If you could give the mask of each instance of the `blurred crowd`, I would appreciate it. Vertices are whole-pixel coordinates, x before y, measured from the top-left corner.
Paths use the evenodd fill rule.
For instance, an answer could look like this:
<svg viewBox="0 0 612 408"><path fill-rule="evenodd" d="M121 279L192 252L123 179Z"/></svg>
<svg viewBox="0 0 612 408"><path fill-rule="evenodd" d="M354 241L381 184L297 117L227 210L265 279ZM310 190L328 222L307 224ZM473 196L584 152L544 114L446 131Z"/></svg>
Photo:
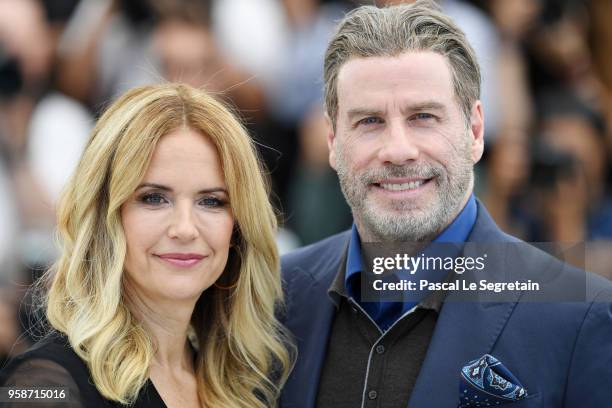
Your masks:
<svg viewBox="0 0 612 408"><path fill-rule="evenodd" d="M19 336L31 320L20 305L29 285L54 259L54 205L81 152L96 118L114 97L134 86L163 81L182 81L212 91L231 104L249 128L269 173L282 227L277 240L282 251L304 245L348 228L353 220L327 159L326 126L322 106L322 62L327 42L338 19L350 8L375 1L309 0L0 0L0 359L28 345L28 335ZM612 2L607 0L440 0L441 7L459 23L476 49L482 68L487 152L477 167L476 192L503 229L527 241L587 242L583 266L611 277L612 259L612 73ZM381 6L393 1L376 1Z"/></svg>

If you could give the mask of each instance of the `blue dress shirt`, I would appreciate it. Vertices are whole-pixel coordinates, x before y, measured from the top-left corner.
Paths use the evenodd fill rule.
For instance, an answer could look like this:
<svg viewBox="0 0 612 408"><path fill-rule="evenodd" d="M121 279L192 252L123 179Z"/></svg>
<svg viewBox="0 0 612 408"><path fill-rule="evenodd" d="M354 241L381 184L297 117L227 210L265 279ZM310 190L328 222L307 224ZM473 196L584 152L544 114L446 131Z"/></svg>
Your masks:
<svg viewBox="0 0 612 408"><path fill-rule="evenodd" d="M345 285L348 296L356 301L377 324L382 330L386 330L390 327L403 315L417 305L425 294L421 292L421 299L412 298L403 302L382 301L378 302L362 302L360 294L361 274L365 268L363 264L360 236L354 223L348 249L345 278ZM457 243L466 241L475 223L477 215L477 206L475 198L472 193L465 206L452 223L439 234L432 242L437 243ZM446 275L434 274L428 277L430 282L441 282ZM416 275L404 274L401 279L416 279ZM423 252L428 252L426 248Z"/></svg>

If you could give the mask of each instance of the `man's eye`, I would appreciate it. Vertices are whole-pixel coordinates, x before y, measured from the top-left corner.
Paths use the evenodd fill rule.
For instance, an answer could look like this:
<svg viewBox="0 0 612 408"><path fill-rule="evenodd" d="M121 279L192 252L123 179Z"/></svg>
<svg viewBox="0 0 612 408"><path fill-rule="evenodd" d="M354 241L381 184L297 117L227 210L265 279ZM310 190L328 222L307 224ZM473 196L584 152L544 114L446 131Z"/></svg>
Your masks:
<svg viewBox="0 0 612 408"><path fill-rule="evenodd" d="M199 205L206 207L217 208L223 207L227 204L226 201L220 199L215 197L204 197L206 198L202 198L199 202Z"/></svg>
<svg viewBox="0 0 612 408"><path fill-rule="evenodd" d="M377 117L367 117L358 121L357 125L373 125L382 123L382 119Z"/></svg>
<svg viewBox="0 0 612 408"><path fill-rule="evenodd" d="M140 197L140 201L145 204L152 205L158 205L167 203L167 201L165 197L161 194L157 193L149 193L145 194Z"/></svg>
<svg viewBox="0 0 612 408"><path fill-rule="evenodd" d="M415 120L426 120L435 119L435 116L431 114L427 113L418 113L413 116L414 121Z"/></svg>

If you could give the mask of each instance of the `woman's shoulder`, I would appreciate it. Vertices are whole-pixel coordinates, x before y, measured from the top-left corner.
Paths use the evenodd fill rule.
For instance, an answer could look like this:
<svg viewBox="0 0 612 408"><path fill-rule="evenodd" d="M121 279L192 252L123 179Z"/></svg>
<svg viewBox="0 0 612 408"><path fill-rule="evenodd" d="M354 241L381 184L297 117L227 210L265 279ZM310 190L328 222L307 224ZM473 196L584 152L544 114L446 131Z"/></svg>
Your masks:
<svg viewBox="0 0 612 408"><path fill-rule="evenodd" d="M18 367L40 361L49 361L49 364L54 363L65 368L67 371L72 372L76 375L80 375L88 372L86 364L79 358L70 345L66 336L58 332L54 331L47 334L25 352L10 359L0 373L0 381L10 372Z"/></svg>
<svg viewBox="0 0 612 408"><path fill-rule="evenodd" d="M0 386L22 388L27 389L44 387L51 388L58 388L64 389L73 407L85 406L113 406L108 405L92 384L87 366L78 356L71 347L65 335L52 331L23 354L13 357L0 371Z"/></svg>

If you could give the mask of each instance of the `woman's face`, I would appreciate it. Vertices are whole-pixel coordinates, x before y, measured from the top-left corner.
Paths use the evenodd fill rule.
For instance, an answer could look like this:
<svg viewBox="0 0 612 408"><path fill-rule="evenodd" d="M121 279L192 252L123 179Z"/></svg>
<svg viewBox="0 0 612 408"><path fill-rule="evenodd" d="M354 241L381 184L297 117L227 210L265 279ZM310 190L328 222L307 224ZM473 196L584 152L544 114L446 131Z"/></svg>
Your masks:
<svg viewBox="0 0 612 408"><path fill-rule="evenodd" d="M156 147L149 167L142 181L133 194L121 208L121 216L127 242L127 252L125 268L130 289L151 300L195 300L220 277L227 262L234 223L229 203L229 198L216 148L207 137L190 129L182 128L163 136Z"/></svg>

